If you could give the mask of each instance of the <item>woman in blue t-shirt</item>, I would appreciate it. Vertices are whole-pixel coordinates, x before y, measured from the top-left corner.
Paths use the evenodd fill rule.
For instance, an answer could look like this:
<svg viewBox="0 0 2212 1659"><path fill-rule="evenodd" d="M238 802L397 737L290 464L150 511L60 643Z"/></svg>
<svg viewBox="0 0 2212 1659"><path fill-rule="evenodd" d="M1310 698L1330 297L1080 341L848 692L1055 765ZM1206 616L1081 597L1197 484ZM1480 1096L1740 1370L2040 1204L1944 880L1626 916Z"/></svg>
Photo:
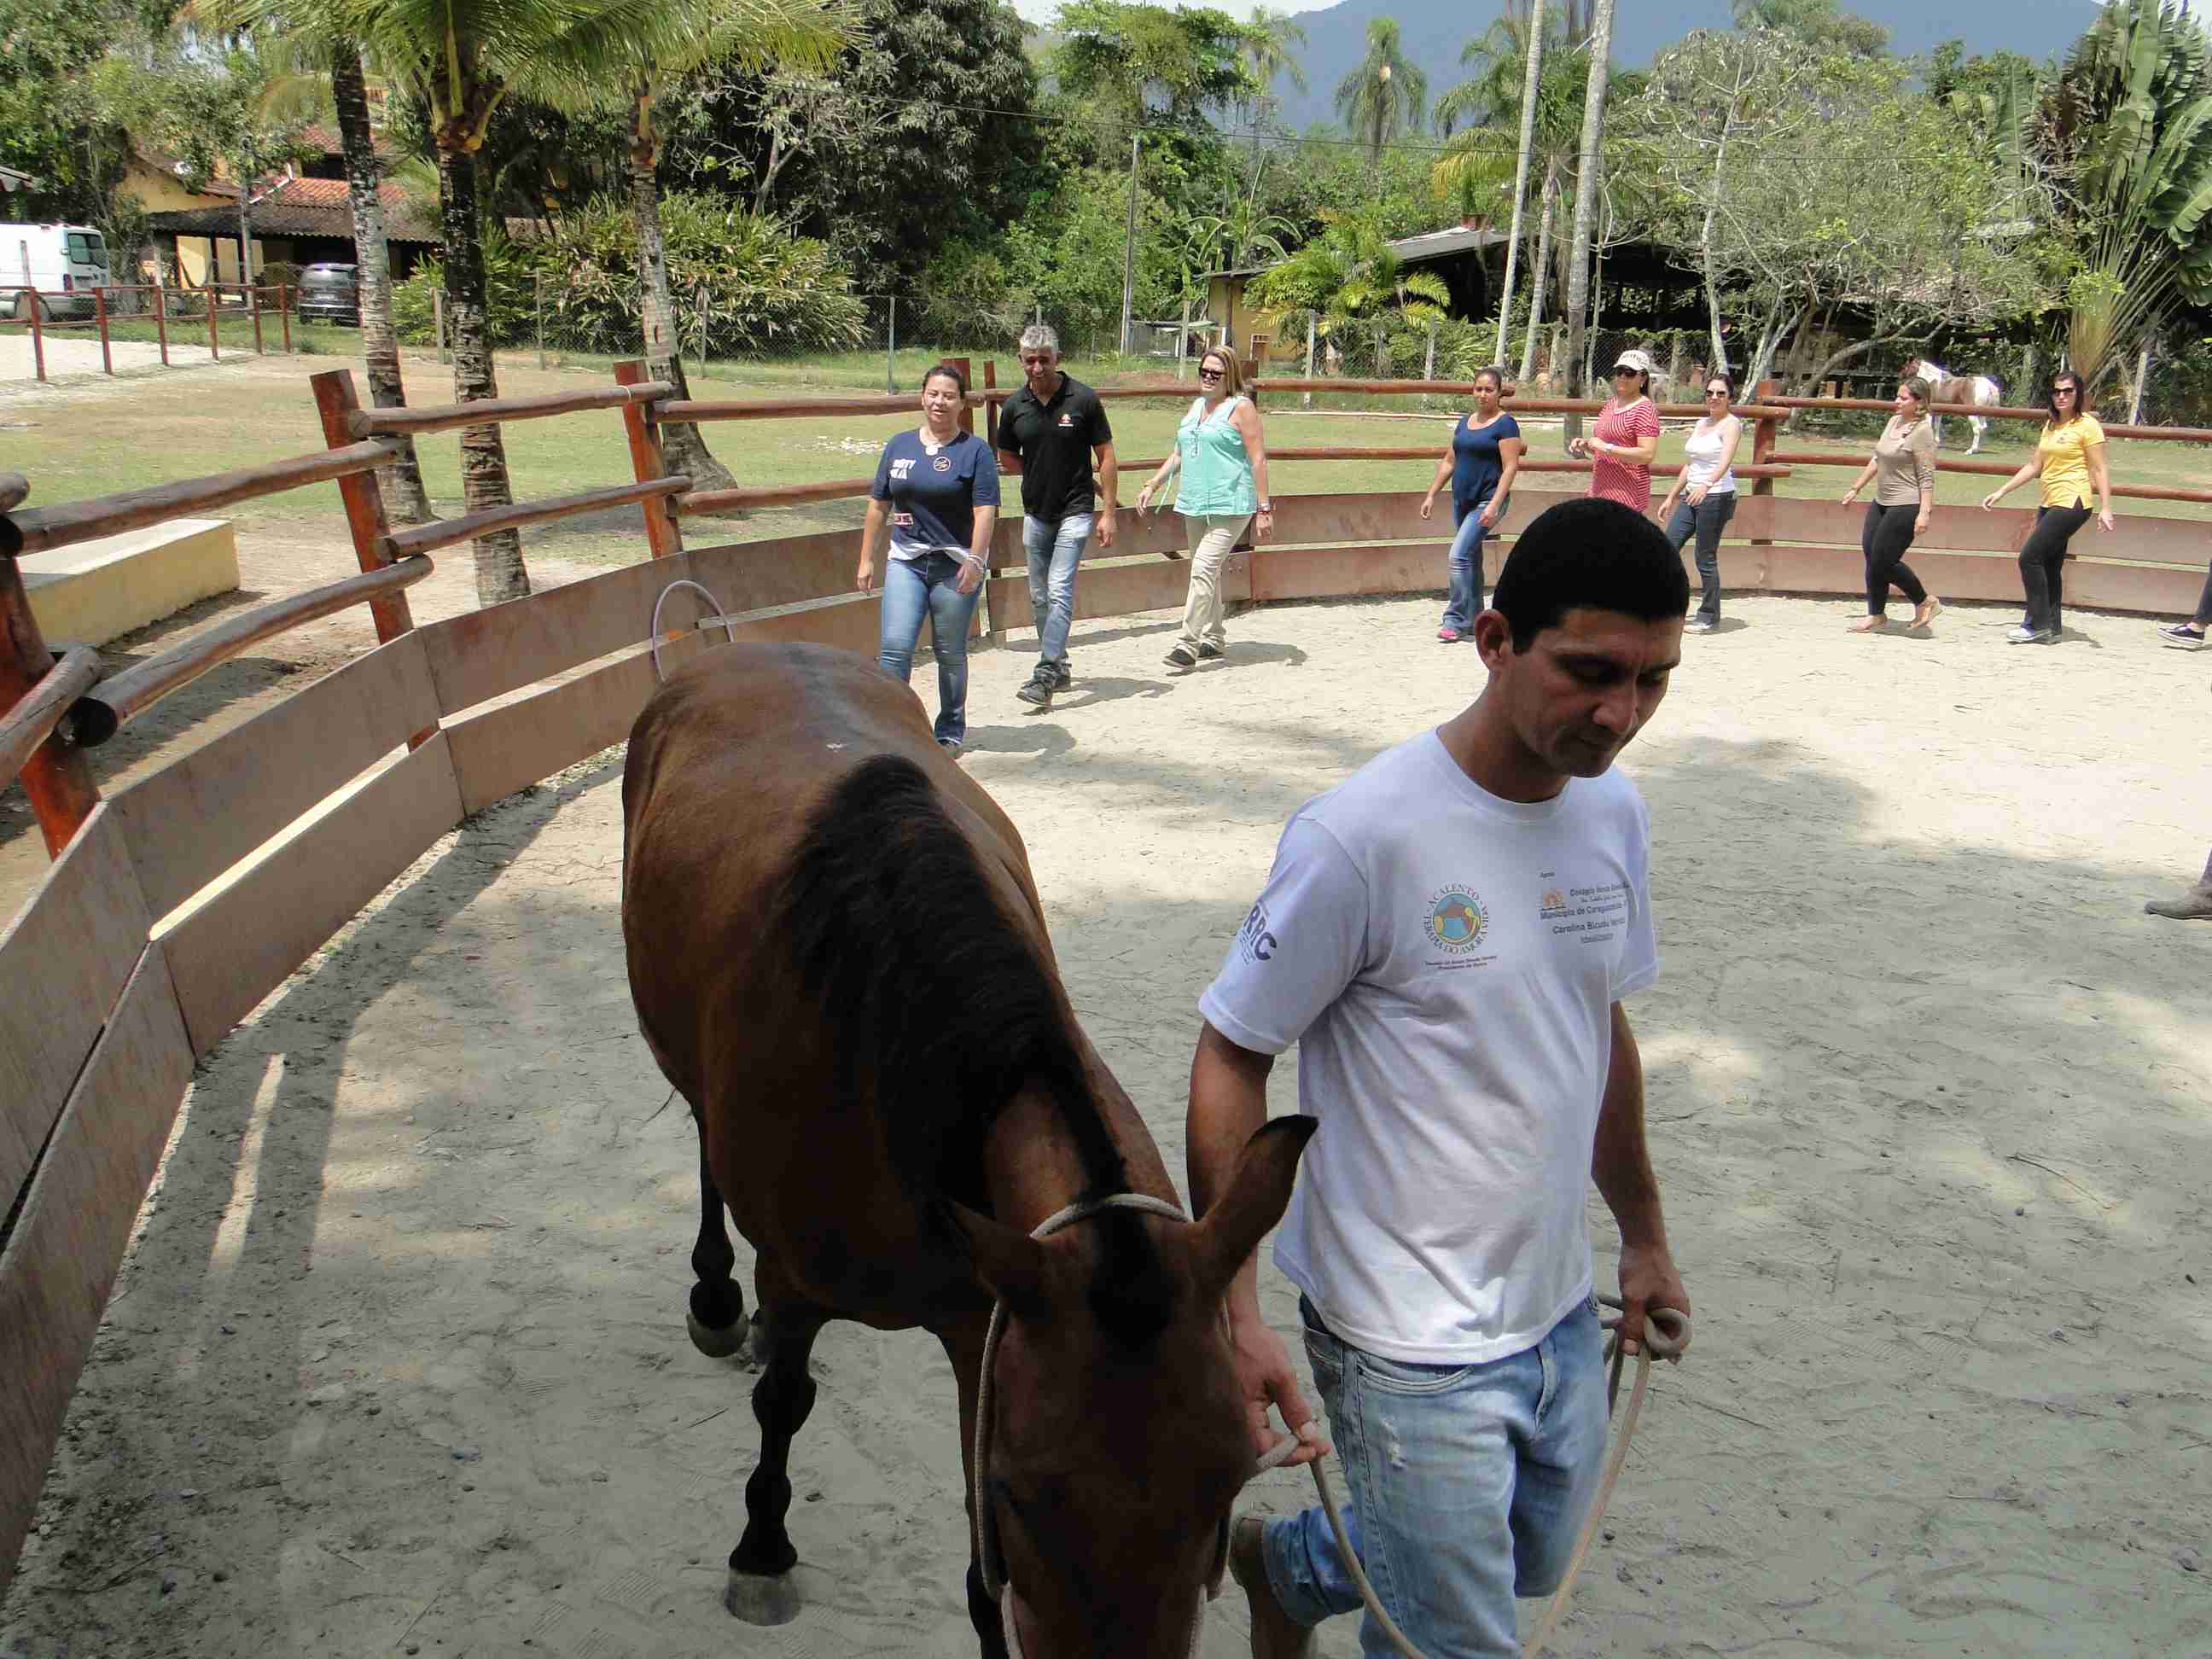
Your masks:
<svg viewBox="0 0 2212 1659"><path fill-rule="evenodd" d="M940 704L933 731L939 745L957 759L964 746L968 634L981 590L1000 499L997 465L988 445L957 425L967 393L966 378L957 367L942 362L927 372L921 390L924 422L917 430L896 434L885 446L871 490L855 581L862 593L874 587L877 555L889 530L889 558L884 566L879 634L879 665L907 684L925 615L930 620Z"/></svg>
<svg viewBox="0 0 2212 1659"><path fill-rule="evenodd" d="M1501 410L1504 371L1492 367L1479 371L1474 378L1474 410L1462 417L1419 507L1422 520L1431 519L1437 495L1448 477L1451 480L1456 533L1448 556L1448 601L1437 634L1438 641L1453 643L1469 635L1474 618L1483 608L1481 541L1501 521L1525 444L1516 419Z"/></svg>

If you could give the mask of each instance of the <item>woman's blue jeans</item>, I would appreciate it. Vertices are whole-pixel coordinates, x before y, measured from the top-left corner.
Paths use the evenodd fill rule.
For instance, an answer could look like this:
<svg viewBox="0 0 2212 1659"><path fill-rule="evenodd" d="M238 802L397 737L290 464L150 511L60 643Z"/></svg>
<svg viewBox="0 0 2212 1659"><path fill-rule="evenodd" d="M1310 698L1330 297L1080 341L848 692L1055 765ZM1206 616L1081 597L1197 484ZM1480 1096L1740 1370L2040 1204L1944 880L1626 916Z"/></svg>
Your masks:
<svg viewBox="0 0 2212 1659"><path fill-rule="evenodd" d="M964 743L969 629L981 594L981 586L963 595L956 587L963 563L951 555L933 551L918 560L888 557L884 563L879 629L879 665L905 684L910 679L915 653L925 615L930 622L939 684L939 709L933 729L939 742Z"/></svg>
<svg viewBox="0 0 2212 1659"><path fill-rule="evenodd" d="M1486 532L1481 522L1481 514L1488 505L1487 498L1469 507L1456 520L1456 533L1448 556L1448 599L1441 625L1463 634L1470 631L1473 620L1483 608L1484 590L1481 544Z"/></svg>
<svg viewBox="0 0 2212 1659"><path fill-rule="evenodd" d="M1517 1655L1516 1597L1550 1594L1564 1575L1602 1470L1607 1429L1601 1330L1595 1309L1585 1302L1562 1319L1534 1346L1501 1359L1466 1366L1423 1366L1379 1358L1329 1334L1301 1297L1308 1352L1350 1494L1341 1509L1363 1567L1386 1610L1428 1659ZM1362 1607L1324 1511L1317 1507L1266 1522L1261 1549L1272 1589L1287 1616L1306 1626ZM1362 1620L1362 1652L1376 1656L1395 1652L1371 1619Z"/></svg>

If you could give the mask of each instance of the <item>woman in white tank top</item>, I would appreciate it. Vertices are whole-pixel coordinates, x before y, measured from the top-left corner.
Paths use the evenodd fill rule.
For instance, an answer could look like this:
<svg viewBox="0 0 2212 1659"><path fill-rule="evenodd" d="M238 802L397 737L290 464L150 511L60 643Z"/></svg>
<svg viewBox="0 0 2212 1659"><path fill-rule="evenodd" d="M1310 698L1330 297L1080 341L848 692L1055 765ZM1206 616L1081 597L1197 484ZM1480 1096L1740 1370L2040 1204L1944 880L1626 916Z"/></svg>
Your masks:
<svg viewBox="0 0 2212 1659"><path fill-rule="evenodd" d="M1685 465L1662 505L1658 517L1678 554L1694 532L1697 544L1696 561L1703 590L1699 606L1687 623L1686 632L1713 632L1719 622L1721 587L1717 550L1723 532L1733 516L1738 495L1732 465L1743 431L1741 419L1729 411L1733 386L1727 375L1717 372L1705 379L1705 411L1685 441Z"/></svg>

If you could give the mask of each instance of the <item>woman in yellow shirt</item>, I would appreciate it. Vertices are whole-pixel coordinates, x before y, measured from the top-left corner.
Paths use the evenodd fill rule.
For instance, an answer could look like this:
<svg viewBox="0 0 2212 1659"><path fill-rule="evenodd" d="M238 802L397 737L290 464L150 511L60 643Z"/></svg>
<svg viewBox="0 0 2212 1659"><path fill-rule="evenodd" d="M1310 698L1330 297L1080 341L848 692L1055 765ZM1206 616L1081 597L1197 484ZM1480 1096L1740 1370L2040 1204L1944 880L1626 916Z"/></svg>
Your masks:
<svg viewBox="0 0 2212 1659"><path fill-rule="evenodd" d="M2089 501L2094 491L2100 528L2109 532L2113 526L2104 431L2095 416L2084 408L2081 378L2069 371L2055 376L2050 392L2050 416L2039 440L2036 455L1981 501L1984 510L1991 510L2008 492L2040 473L2042 498L2035 525L2019 556L2028 611L2025 624L2010 629L2006 637L2012 643L2056 643L2062 636L2063 564L2071 537L2090 517Z"/></svg>

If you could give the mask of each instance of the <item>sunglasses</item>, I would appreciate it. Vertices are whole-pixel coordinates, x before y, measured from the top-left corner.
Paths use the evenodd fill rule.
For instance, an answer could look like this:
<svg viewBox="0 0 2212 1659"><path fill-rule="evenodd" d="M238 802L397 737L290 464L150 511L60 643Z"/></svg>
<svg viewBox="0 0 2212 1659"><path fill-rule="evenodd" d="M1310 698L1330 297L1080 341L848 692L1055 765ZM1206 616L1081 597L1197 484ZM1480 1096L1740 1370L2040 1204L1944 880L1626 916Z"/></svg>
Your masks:
<svg viewBox="0 0 2212 1659"><path fill-rule="evenodd" d="M1197 377L1200 381L1220 380L1224 377L1224 371L1218 369L1211 369L1200 368Z"/></svg>
<svg viewBox="0 0 2212 1659"><path fill-rule="evenodd" d="M2051 396L2073 396L2077 395L2078 389L2071 386L2061 386L2051 388Z"/></svg>
<svg viewBox="0 0 2212 1659"><path fill-rule="evenodd" d="M1616 378L1626 376L1636 376L1643 372L1632 367L1623 365L1616 365L1611 373Z"/></svg>
<svg viewBox="0 0 2212 1659"><path fill-rule="evenodd" d="M1708 387L1705 395L1709 398L1725 398L1729 395L1727 387Z"/></svg>

